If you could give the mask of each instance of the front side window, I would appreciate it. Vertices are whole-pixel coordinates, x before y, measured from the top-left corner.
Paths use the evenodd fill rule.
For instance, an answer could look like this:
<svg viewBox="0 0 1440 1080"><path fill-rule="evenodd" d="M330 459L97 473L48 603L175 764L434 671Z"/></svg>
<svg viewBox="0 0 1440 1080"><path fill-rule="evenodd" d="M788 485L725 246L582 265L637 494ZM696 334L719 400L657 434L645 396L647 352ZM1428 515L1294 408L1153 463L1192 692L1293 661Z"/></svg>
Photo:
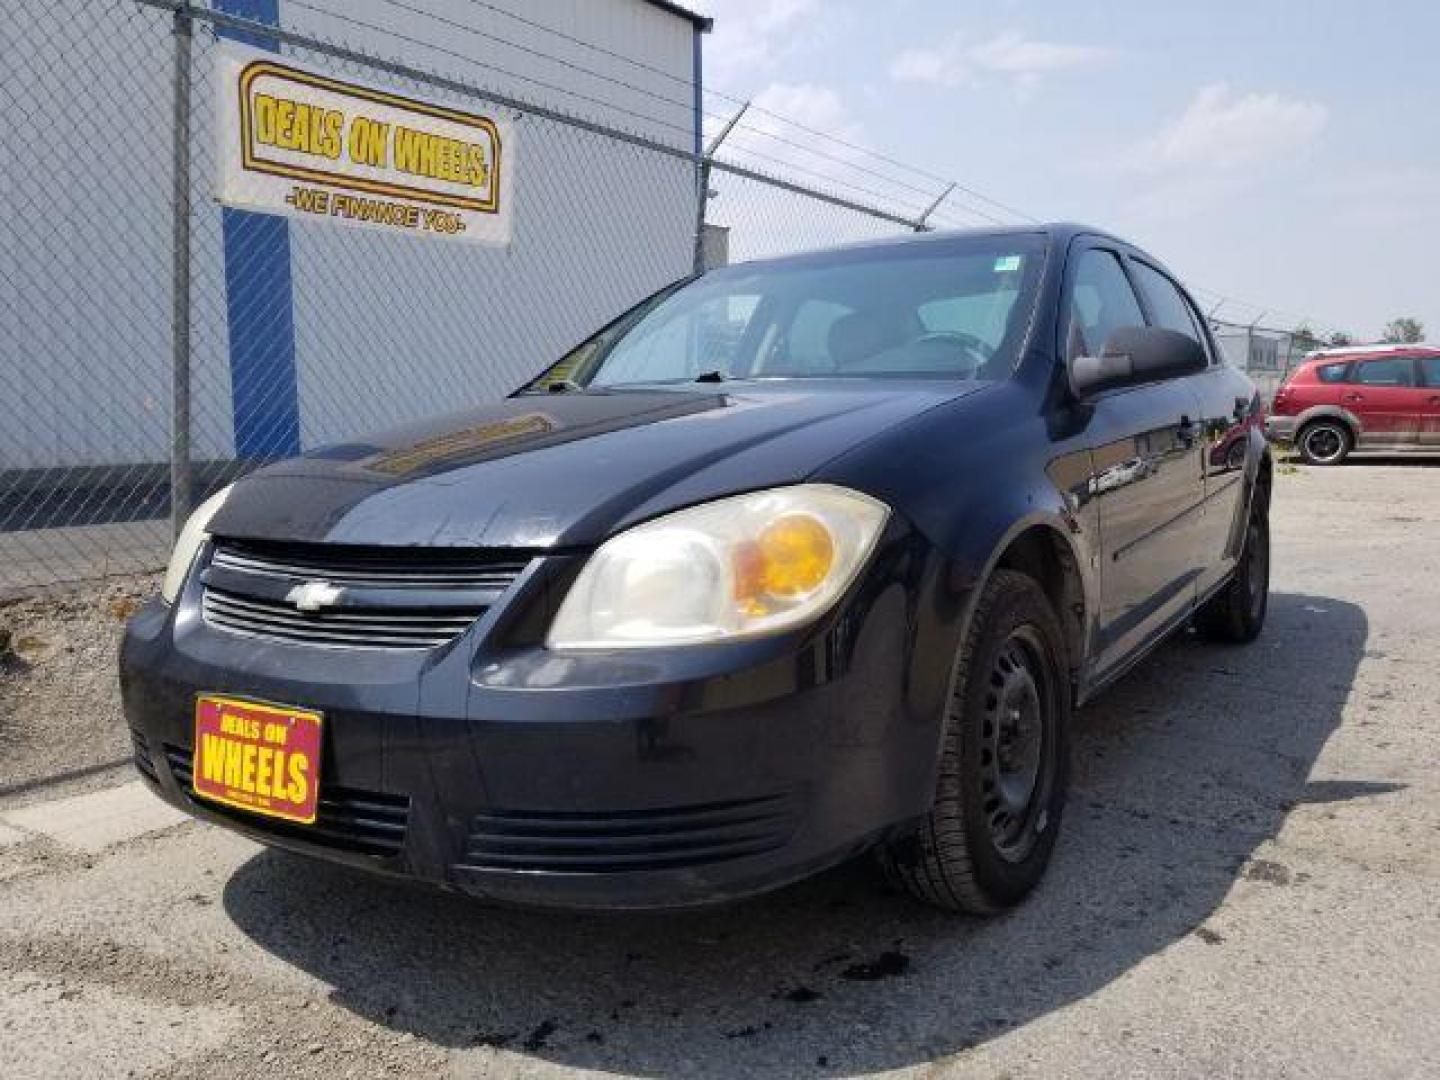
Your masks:
<svg viewBox="0 0 1440 1080"><path fill-rule="evenodd" d="M1070 358L1083 355L1100 355L1108 339L1119 328L1145 326L1143 313L1117 255L1107 250L1091 249L1081 253L1071 286L1068 308L1069 324L1067 351Z"/></svg>
<svg viewBox="0 0 1440 1080"><path fill-rule="evenodd" d="M1440 387L1440 357L1421 357L1419 363L1420 363L1424 382L1427 387Z"/></svg>
<svg viewBox="0 0 1440 1080"><path fill-rule="evenodd" d="M717 270L642 305L570 354L578 360L566 370L565 381L598 388L690 382L701 376L716 378L873 378L894 377L1001 379L1013 371L1033 306L1047 246L1042 234L1015 234L806 256L772 263L742 264ZM536 386L555 381L542 375Z"/></svg>
<svg viewBox="0 0 1440 1080"><path fill-rule="evenodd" d="M1364 361L1355 365L1355 370L1351 381L1364 385L1377 386L1413 386L1413 375L1412 364L1409 358L1388 358Z"/></svg>

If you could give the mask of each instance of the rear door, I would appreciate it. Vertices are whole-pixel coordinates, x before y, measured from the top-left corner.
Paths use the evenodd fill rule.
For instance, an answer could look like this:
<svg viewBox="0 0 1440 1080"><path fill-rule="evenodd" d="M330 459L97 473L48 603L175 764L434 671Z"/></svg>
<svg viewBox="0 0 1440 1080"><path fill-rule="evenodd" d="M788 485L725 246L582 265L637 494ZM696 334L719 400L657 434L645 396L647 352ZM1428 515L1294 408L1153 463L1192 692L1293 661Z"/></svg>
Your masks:
<svg viewBox="0 0 1440 1080"><path fill-rule="evenodd" d="M1090 413L1084 434L1093 459L1088 491L1096 504L1101 536L1099 666L1102 670L1123 662L1191 606L1202 561L1197 517L1203 497L1199 403L1187 379L1174 379L1101 393L1086 403ZM1121 327L1145 325L1145 316L1119 252L1106 245L1081 243L1072 251L1067 270L1065 347L1068 360L1079 355L1098 354L1111 334Z"/></svg>
<svg viewBox="0 0 1440 1080"><path fill-rule="evenodd" d="M1419 444L1429 447L1440 447L1440 356L1424 356L1417 359L1423 392L1422 409Z"/></svg>
<svg viewBox="0 0 1440 1080"><path fill-rule="evenodd" d="M1394 446L1402 447L1417 445L1426 409L1425 402L1429 392L1417 384L1414 358L1405 355L1360 359L1353 364L1341 397L1342 406L1357 416L1361 425L1361 432L1357 445L1362 448Z"/></svg>
<svg viewBox="0 0 1440 1080"><path fill-rule="evenodd" d="M1201 571L1196 585L1203 592L1227 577L1238 553L1232 550L1236 522L1244 506L1244 475L1251 429L1262 422L1262 415L1254 409L1254 387L1246 377L1219 361L1209 337L1202 328L1201 317L1178 284L1162 270L1139 256L1131 259L1132 271L1152 324L1185 335L1199 344L1210 362L1206 372L1187 378L1198 400L1204 498L1195 527L1201 550Z"/></svg>

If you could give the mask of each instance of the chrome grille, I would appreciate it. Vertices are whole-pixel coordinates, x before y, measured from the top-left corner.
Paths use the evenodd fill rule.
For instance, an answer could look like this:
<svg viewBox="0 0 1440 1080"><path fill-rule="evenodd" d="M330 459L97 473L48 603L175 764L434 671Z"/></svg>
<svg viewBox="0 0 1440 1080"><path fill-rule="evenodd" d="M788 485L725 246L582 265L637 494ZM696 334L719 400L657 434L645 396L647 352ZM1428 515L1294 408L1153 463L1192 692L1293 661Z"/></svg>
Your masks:
<svg viewBox="0 0 1440 1080"><path fill-rule="evenodd" d="M286 643L338 648L433 649L454 640L476 622L525 569L531 556L514 552L455 552L420 549L365 549L331 545L267 544L225 540L218 543L203 576L202 614L206 624L229 632ZM338 589L336 602L318 610L301 610L289 597L294 587L319 581Z"/></svg>
<svg viewBox="0 0 1440 1080"><path fill-rule="evenodd" d="M245 597L209 586L202 600L203 616L208 624L235 632L302 643L354 647L427 649L437 647L460 635L485 612L485 608L424 614L401 614L390 610L301 612L286 602Z"/></svg>
<svg viewBox="0 0 1440 1080"><path fill-rule="evenodd" d="M341 547L329 552L319 545L266 545L228 540L216 548L211 566L262 577L303 580L324 580L333 584L378 589L401 588L504 590L530 561L527 555L503 555L493 559L464 552L450 554L421 549L407 549L390 552L352 551Z"/></svg>

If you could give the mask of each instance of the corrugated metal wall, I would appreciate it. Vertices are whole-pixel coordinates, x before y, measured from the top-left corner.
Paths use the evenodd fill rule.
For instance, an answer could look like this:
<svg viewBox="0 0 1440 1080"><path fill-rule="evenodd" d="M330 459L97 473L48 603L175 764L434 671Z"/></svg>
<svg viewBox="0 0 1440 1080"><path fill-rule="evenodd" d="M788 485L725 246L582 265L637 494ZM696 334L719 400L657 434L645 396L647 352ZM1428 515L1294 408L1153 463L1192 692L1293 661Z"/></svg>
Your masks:
<svg viewBox="0 0 1440 1080"><path fill-rule="evenodd" d="M39 103L25 125L51 141L0 158L0 201L26 215L55 211L47 226L62 235L0 250L0 470L166 461L170 439L170 17L127 1L13 0L21 9L6 16L14 47L44 59L0 75L34 84L6 87L7 98ZM518 121L515 237L509 251L292 220L289 231L301 443L308 448L371 428L506 393L621 308L689 270L693 239L693 175L688 163L527 116ZM641 0L496 0L491 4L600 48L588 49L464 0L359 1L301 5L279 0L280 21L287 28L686 148L694 144L692 25ZM193 459L224 460L235 454L226 281L219 209L210 200L213 171L213 40L196 29L193 276ZM287 47L292 58L360 82L397 85L376 72ZM478 102L411 84L405 92L475 109ZM634 57L657 73L605 54Z"/></svg>

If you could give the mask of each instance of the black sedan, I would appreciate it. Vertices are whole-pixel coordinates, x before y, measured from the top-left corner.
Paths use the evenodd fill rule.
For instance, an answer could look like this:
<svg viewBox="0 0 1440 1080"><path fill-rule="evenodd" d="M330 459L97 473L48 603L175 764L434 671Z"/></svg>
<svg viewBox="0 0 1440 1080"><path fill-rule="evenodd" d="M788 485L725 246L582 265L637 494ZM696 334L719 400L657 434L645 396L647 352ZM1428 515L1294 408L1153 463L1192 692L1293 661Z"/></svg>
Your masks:
<svg viewBox="0 0 1440 1080"><path fill-rule="evenodd" d="M1061 826L1070 713L1180 627L1239 643L1259 634L1267 608L1270 465L1253 384L1224 363L1194 302L1157 260L1114 238L1075 226L925 236L729 267L670 287L621 316L508 399L313 452L250 474L200 507L178 541L161 595L131 621L120 672L140 772L163 799L267 843L507 902L600 908L693 905L767 890L870 849L903 886L941 906L987 913L1018 902L1040 879Z"/></svg>

